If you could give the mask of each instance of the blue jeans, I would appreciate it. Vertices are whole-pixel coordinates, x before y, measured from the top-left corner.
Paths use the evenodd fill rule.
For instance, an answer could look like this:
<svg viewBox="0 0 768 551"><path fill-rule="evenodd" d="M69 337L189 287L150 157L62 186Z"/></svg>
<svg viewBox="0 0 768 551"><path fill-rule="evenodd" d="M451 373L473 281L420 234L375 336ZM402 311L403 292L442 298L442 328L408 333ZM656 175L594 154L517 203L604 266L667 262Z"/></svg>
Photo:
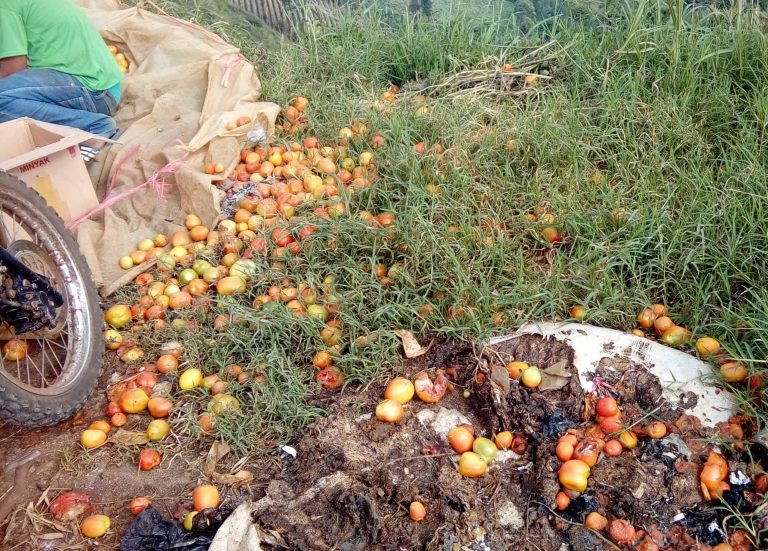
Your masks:
<svg viewBox="0 0 768 551"><path fill-rule="evenodd" d="M28 117L36 120L78 128L94 134L109 136L117 127L112 117L118 106L109 91L93 92L84 87L80 81L71 75L50 69L31 68L0 79L0 122L5 122L22 117Z"/></svg>

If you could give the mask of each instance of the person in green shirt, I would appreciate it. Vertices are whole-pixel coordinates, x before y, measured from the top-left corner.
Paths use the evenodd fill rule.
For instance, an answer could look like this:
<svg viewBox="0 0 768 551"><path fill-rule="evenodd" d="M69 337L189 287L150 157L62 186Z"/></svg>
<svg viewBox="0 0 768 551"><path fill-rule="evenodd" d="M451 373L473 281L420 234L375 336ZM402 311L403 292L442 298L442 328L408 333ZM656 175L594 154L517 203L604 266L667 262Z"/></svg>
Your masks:
<svg viewBox="0 0 768 551"><path fill-rule="evenodd" d="M70 126L107 137L116 135L116 125L113 116L121 98L122 71L98 31L82 10L73 4L71 0L0 0L0 122L26 117L46 122Z"/></svg>

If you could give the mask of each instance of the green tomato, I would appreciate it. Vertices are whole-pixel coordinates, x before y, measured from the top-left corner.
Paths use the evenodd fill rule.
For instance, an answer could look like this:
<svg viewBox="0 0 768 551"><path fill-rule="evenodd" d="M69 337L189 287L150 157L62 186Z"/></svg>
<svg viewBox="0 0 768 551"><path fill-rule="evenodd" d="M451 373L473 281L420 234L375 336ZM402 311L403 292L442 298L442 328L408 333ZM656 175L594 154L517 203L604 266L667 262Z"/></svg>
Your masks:
<svg viewBox="0 0 768 551"><path fill-rule="evenodd" d="M198 259L193 263L192 268L199 276L203 276L204 272L208 269L212 267L211 263L203 259Z"/></svg>
<svg viewBox="0 0 768 551"><path fill-rule="evenodd" d="M191 268L183 269L179 274L177 278L181 285L187 285L192 281L198 278L198 274L195 270Z"/></svg>
<svg viewBox="0 0 768 551"><path fill-rule="evenodd" d="M497 452L497 447L492 440L482 437L474 439L473 447L473 451L482 457L487 463L491 463L496 456Z"/></svg>

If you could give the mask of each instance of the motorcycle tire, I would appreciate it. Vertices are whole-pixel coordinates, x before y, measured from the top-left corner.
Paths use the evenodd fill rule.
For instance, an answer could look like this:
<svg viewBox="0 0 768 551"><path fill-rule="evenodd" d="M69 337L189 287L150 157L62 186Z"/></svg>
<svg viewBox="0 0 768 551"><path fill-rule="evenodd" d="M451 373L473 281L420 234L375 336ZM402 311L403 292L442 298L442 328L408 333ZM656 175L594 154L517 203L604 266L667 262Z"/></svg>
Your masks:
<svg viewBox="0 0 768 551"><path fill-rule="evenodd" d="M31 269L48 277L64 299L64 305L58 309L56 328L11 337L26 341L27 353L22 361L0 349L0 417L23 426L46 426L65 420L81 408L95 387L103 365L102 311L91 273L74 237L57 214L39 194L13 175L0 171L0 244Z"/></svg>

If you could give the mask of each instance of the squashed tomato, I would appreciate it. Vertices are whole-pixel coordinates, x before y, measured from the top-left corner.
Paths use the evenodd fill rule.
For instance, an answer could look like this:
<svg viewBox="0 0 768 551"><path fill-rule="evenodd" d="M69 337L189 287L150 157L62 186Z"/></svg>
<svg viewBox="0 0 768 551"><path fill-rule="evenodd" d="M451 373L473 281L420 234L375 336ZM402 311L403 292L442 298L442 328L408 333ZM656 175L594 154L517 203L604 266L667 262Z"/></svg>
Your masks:
<svg viewBox="0 0 768 551"><path fill-rule="evenodd" d="M323 388L330 389L335 389L339 388L344 384L345 376L336 366L329 366L329 367L318 372L315 377L317 382L320 383Z"/></svg>
<svg viewBox="0 0 768 551"><path fill-rule="evenodd" d="M433 382L430 378L428 373L424 372L416 377L414 384L416 395L423 401L427 403L435 403L441 400L445 395L449 382L447 378L442 374L438 374Z"/></svg>

